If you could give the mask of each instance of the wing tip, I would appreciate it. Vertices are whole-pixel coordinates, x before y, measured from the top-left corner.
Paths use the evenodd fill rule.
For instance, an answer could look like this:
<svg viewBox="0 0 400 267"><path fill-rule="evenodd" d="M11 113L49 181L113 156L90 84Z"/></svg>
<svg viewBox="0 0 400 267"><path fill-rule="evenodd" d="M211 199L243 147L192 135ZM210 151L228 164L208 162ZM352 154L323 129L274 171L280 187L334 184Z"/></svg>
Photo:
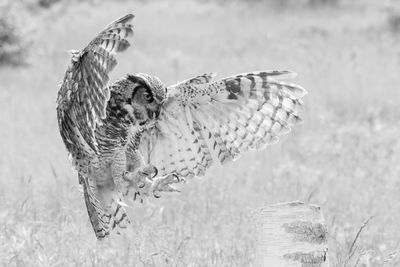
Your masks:
<svg viewBox="0 0 400 267"><path fill-rule="evenodd" d="M298 76L299 75L295 72L290 70L274 70L272 71L267 71L266 70L267 76L269 72L269 75L273 74L273 75L278 77L274 78L280 83L285 86L289 86L295 93L296 97L301 98L308 94L308 91L303 87L297 84L290 83L286 83L282 80L288 79L292 79Z"/></svg>
<svg viewBox="0 0 400 267"><path fill-rule="evenodd" d="M295 84L284 84L287 85L295 92L296 97L301 98L308 94L308 91L306 89L299 85Z"/></svg>
<svg viewBox="0 0 400 267"><path fill-rule="evenodd" d="M129 13L130 14L127 14L111 22L106 28L108 28L116 24L122 23L126 24L130 22L135 16L133 14Z"/></svg>

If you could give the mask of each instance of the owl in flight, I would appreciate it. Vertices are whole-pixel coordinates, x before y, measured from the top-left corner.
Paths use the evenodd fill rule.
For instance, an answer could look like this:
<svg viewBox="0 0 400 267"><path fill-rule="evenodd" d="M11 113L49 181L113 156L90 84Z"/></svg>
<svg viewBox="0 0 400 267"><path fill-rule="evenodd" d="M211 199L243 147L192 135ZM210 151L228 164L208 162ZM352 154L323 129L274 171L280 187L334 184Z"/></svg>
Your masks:
<svg viewBox="0 0 400 267"><path fill-rule="evenodd" d="M298 112L302 104L301 99L307 92L299 86L282 81L283 77L291 76L292 72L279 70L251 72L215 80L215 74L211 73L204 74L167 87L157 77L141 73L127 76L110 85L109 74L117 63L115 55L127 49L130 45L127 39L133 35L133 27L130 23L134 16L129 14L111 23L90 42L83 50L71 51L71 60L58 94L57 105L57 114L60 133L74 167L78 172L79 182L82 186L89 217L97 238L101 239L108 235L112 229L126 228L130 221L125 210L126 205L123 199L142 200L149 196L159 197L160 192L177 191L172 185L189 177L202 176L213 163L225 163L235 159L247 150L258 150L278 141L278 136L289 132L291 126L301 121Z"/></svg>

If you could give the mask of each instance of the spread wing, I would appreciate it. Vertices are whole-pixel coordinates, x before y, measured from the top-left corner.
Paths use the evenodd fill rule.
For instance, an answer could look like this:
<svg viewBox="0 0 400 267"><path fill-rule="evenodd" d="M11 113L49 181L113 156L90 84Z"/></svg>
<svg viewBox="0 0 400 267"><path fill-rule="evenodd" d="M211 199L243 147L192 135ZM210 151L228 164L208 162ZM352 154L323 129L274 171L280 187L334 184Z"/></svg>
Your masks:
<svg viewBox="0 0 400 267"><path fill-rule="evenodd" d="M96 124L100 124L106 115L106 106L110 96L110 92L107 86L109 79L109 73L116 66L117 62L114 56L117 52L125 51L129 46L129 42L125 39L133 34L133 26L128 23L135 17L129 14L113 22L108 26L81 51L73 52L72 64L69 66L58 94L57 105L57 112L60 131L64 142L73 160L76 160L86 156L93 156L97 151L97 146L94 132Z"/></svg>
<svg viewBox="0 0 400 267"><path fill-rule="evenodd" d="M130 45L126 38L133 35L133 26L129 23L134 16L129 14L111 23L81 51L72 52L72 62L67 70L58 94L57 105L57 113L60 132L73 164L79 173L79 180L83 187L85 201L92 226L98 238L102 238L109 234L109 230L117 225L122 228L127 220L123 208L117 203L109 208L104 209L104 196L96 190L96 178L89 175L90 171L98 167L97 144L95 137L96 125L100 125L106 116L106 107L110 96L110 92L107 86L109 79L109 74L116 65L115 53L126 50Z"/></svg>
<svg viewBox="0 0 400 267"><path fill-rule="evenodd" d="M265 71L237 75L211 82L213 74L206 74L177 84L168 88L168 97L163 106L159 118L153 128L149 129L143 137L141 151L146 160L158 168L160 174L163 175L174 172L183 177L203 175L208 167L216 162L223 163L233 160L248 150L261 149L278 141L278 136L289 132L292 126L301 121L298 113L302 104L301 98L307 93L302 87L282 81L281 78L293 73L286 71Z"/></svg>

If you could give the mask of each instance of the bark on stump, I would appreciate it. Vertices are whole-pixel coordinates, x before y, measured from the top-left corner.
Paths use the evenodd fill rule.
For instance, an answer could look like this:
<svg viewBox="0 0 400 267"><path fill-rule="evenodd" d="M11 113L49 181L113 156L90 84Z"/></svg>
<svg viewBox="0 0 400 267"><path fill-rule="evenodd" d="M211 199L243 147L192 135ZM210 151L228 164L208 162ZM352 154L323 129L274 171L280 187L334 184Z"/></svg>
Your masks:
<svg viewBox="0 0 400 267"><path fill-rule="evenodd" d="M327 233L320 207L299 202L287 202L268 206L261 208L254 212L257 227L256 260L257 266L269 266L278 267L282 266L321 267L329 267L327 256L328 247L327 244Z"/></svg>

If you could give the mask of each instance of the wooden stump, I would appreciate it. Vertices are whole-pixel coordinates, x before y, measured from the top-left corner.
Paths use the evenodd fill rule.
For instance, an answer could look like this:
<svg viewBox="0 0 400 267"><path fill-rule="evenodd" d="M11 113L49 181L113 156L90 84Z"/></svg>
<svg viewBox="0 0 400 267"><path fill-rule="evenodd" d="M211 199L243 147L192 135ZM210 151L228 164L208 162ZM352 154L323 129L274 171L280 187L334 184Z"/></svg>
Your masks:
<svg viewBox="0 0 400 267"><path fill-rule="evenodd" d="M256 260L257 266L269 266L278 267L282 266L321 267L325 267L329 266L327 255L328 248L327 243L327 233L320 207L299 202L287 202L268 206L261 208L254 212L257 227Z"/></svg>

